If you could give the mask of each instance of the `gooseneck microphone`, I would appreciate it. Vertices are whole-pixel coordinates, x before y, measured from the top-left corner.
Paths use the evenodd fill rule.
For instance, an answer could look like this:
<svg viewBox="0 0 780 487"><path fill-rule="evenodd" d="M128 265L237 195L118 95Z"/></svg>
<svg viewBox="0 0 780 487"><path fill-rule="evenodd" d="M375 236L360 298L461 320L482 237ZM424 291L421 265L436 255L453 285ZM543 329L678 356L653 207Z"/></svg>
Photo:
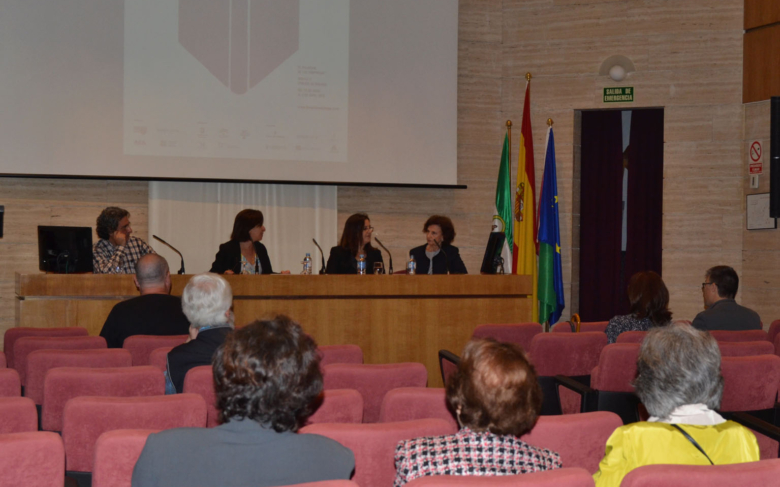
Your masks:
<svg viewBox="0 0 780 487"><path fill-rule="evenodd" d="M376 236L374 236L374 240L378 243L381 248L385 250L388 254L389 259L389 263L388 274L391 275L393 274L393 266L392 257L390 252L381 242Z"/></svg>
<svg viewBox="0 0 780 487"><path fill-rule="evenodd" d="M448 275L450 274L450 269L448 259L448 257L446 253L443 249L439 242L434 239L434 242L445 257L446 270ZM431 267L433 264L433 260L431 260Z"/></svg>
<svg viewBox="0 0 780 487"><path fill-rule="evenodd" d="M326 267L324 258L324 254L321 247L320 246L314 238L312 240L319 250L321 254L321 262L322 266L319 272L320 276L326 274Z"/></svg>
<svg viewBox="0 0 780 487"><path fill-rule="evenodd" d="M180 270L179 268L178 274L182 275L185 274L185 270L183 257L181 253L177 249L167 242L159 237L155 235L153 235L153 239L154 238L167 246L177 253L180 257L181 259Z"/></svg>

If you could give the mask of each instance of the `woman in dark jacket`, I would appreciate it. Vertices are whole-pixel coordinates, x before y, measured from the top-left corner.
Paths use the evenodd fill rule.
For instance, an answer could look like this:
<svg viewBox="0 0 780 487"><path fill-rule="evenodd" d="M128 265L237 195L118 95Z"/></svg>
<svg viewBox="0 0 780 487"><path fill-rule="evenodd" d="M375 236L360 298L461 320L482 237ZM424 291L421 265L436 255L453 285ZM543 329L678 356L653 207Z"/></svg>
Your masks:
<svg viewBox="0 0 780 487"><path fill-rule="evenodd" d="M350 215L346 222L339 245L331 248L326 269L326 274L357 274L357 256L363 255L366 261L366 274L373 273L374 262L384 262L380 251L371 245L371 237L373 232L368 215L361 213Z"/></svg>
<svg viewBox="0 0 780 487"><path fill-rule="evenodd" d="M452 221L447 216L433 215L425 223L423 231L426 235L427 244L411 249L410 254L416 260L416 274L466 274L467 270L459 254L459 249L451 245L456 235Z"/></svg>
<svg viewBox="0 0 780 487"><path fill-rule="evenodd" d="M210 272L221 274L269 274L273 272L266 248L260 242L265 231L263 213L257 210L245 209L236 215L230 241L220 245L219 250L212 265Z"/></svg>

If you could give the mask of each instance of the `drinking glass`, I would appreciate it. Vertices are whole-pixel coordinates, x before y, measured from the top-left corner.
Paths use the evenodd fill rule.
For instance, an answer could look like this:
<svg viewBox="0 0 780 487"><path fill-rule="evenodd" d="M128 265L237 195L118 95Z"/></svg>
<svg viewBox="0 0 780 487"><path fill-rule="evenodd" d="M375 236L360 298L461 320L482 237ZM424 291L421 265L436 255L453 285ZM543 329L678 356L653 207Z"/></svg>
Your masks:
<svg viewBox="0 0 780 487"><path fill-rule="evenodd" d="M384 274L384 267L382 262L375 262L374 265L374 274L376 275L380 274Z"/></svg>

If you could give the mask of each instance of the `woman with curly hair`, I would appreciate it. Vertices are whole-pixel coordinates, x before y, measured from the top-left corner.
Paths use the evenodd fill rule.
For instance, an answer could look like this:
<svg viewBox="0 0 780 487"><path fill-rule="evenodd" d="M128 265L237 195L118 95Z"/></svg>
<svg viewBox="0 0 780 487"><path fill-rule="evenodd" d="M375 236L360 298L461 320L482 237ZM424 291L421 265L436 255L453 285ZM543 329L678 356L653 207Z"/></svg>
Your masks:
<svg viewBox="0 0 780 487"><path fill-rule="evenodd" d="M467 270L459 254L459 249L452 244L456 234L452 221L449 217L438 215L432 215L425 223L423 229L427 243L423 245L410 250L410 255L415 258L418 274L466 274Z"/></svg>
<svg viewBox="0 0 780 487"><path fill-rule="evenodd" d="M218 350L213 359L214 383L222 424L214 428L177 428L150 435L135 467L132 479L132 487L190 487L275 486L350 478L355 466L353 452L333 440L314 434L297 435L296 431L306 417L312 413L312 407L323 386L315 341L303 332L299 325L286 316L278 316L272 320L257 321L233 332Z"/></svg>

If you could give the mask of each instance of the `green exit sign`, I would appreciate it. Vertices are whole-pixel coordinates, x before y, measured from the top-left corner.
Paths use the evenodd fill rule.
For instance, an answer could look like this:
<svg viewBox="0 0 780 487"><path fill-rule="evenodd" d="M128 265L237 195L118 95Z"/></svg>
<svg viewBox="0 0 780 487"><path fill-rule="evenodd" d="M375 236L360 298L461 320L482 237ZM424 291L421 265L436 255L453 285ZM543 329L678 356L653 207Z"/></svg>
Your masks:
<svg viewBox="0 0 780 487"><path fill-rule="evenodd" d="M603 93L603 103L617 103L634 102L634 91L633 87L611 87L609 88L604 88Z"/></svg>

